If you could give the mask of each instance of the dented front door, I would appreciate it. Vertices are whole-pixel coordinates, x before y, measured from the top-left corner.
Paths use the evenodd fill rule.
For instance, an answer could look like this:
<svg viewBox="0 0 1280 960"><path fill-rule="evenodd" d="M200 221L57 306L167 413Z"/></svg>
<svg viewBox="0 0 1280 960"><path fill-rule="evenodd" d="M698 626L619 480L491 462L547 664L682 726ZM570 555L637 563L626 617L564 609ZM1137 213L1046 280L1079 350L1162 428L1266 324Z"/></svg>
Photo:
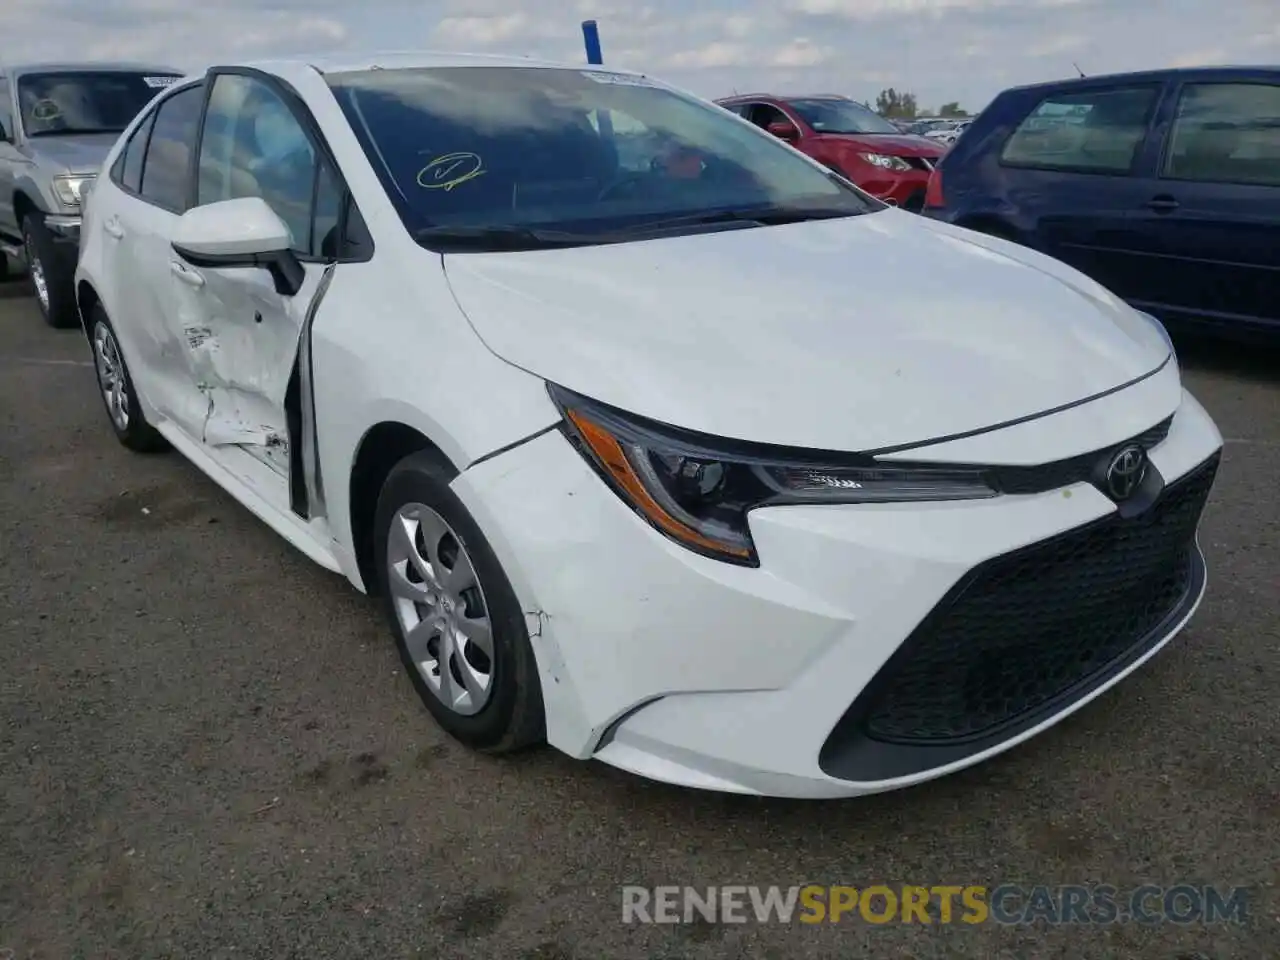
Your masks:
<svg viewBox="0 0 1280 960"><path fill-rule="evenodd" d="M275 469L284 478L288 478L290 441L285 403L299 348L299 340L309 304L316 293L324 269L318 264L307 264L305 282L297 295L288 296L277 292L270 272L257 268L197 268L174 256L170 265L174 297L187 348L194 384L207 406L195 436L211 447L239 446Z"/></svg>

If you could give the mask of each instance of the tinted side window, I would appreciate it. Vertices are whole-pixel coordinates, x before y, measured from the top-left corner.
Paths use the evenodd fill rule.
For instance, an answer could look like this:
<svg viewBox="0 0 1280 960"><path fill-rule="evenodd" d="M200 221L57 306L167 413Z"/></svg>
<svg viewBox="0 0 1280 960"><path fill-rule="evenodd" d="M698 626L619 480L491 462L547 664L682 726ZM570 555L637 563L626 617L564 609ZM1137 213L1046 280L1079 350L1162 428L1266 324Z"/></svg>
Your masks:
<svg viewBox="0 0 1280 960"><path fill-rule="evenodd" d="M140 193L144 199L175 213L183 213L187 206L189 163L193 148L203 101L204 85L200 84L183 90L164 100L157 108L150 138L143 163Z"/></svg>
<svg viewBox="0 0 1280 960"><path fill-rule="evenodd" d="M117 184L134 193L140 192L144 156L146 152L149 134L155 119L154 111L138 126L123 150L119 154L111 171L111 177Z"/></svg>
<svg viewBox="0 0 1280 960"><path fill-rule="evenodd" d="M1181 94L1163 173L1170 178L1211 182L1280 186L1280 85L1253 83L1187 84Z"/></svg>
<svg viewBox="0 0 1280 960"><path fill-rule="evenodd" d="M310 227L309 254L327 258L340 256L344 253L340 248L340 229L344 195L341 187L328 162L322 162L318 170L315 193L314 211Z"/></svg>
<svg viewBox="0 0 1280 960"><path fill-rule="evenodd" d="M313 252L312 233L313 196L317 174L317 153L307 134L287 103L268 85L250 77L229 74L217 76L211 95L200 149L197 205L247 197L262 197L289 227L295 251L306 254ZM336 210L337 202L330 199L327 203Z"/></svg>
<svg viewBox="0 0 1280 960"><path fill-rule="evenodd" d="M15 136L15 132L12 120L11 89L8 79L0 77L0 139L11 139Z"/></svg>
<svg viewBox="0 0 1280 960"><path fill-rule="evenodd" d="M769 123L785 123L794 126L788 117L777 107L767 104L756 104L751 107L747 119L763 129L768 127Z"/></svg>
<svg viewBox="0 0 1280 960"><path fill-rule="evenodd" d="M1131 170L1139 148L1145 138L1153 107L1160 89L1155 85L1069 92L1047 97L1023 121L1006 142L1001 158L1005 165L1125 175Z"/></svg>

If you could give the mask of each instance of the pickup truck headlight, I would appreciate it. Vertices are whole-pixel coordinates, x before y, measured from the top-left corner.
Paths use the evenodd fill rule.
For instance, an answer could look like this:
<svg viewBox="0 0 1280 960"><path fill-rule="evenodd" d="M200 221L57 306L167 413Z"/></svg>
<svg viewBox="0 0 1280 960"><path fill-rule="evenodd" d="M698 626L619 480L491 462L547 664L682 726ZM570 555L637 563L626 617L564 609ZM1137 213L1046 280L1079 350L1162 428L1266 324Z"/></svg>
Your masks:
<svg viewBox="0 0 1280 960"><path fill-rule="evenodd" d="M998 495L979 469L928 466L898 467L856 454L820 454L704 437L637 418L551 385L550 394L565 417L565 432L583 455L622 500L659 531L686 548L713 558L745 566L759 566L746 517L754 508L787 504L862 503L980 499Z"/></svg>
<svg viewBox="0 0 1280 960"><path fill-rule="evenodd" d="M905 160L900 157L871 153L861 153L861 158L871 165L894 171L907 171L912 169L911 165Z"/></svg>
<svg viewBox="0 0 1280 960"><path fill-rule="evenodd" d="M88 192L96 178L94 175L67 175L54 177L52 181L53 191L60 202L69 207L80 207L82 196Z"/></svg>

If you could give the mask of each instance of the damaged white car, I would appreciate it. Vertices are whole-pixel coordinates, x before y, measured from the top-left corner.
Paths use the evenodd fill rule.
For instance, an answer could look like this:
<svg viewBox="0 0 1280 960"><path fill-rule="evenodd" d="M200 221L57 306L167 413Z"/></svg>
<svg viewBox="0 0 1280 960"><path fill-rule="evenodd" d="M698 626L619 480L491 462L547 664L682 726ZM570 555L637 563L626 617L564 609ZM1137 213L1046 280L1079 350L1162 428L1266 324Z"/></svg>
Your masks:
<svg viewBox="0 0 1280 960"><path fill-rule="evenodd" d="M175 84L130 126L107 160L84 220L76 295L110 422L133 450L176 449L316 562L380 598L416 691L445 730L476 749L499 753L542 741L656 779L716 790L817 798L889 790L952 772L1022 742L1093 699L1151 658L1191 618L1206 585L1196 529L1215 477L1222 438L1186 390L1164 329L1077 272L1028 249L893 210L734 114L641 75L512 59L405 55L353 62L305 61L219 67Z"/></svg>

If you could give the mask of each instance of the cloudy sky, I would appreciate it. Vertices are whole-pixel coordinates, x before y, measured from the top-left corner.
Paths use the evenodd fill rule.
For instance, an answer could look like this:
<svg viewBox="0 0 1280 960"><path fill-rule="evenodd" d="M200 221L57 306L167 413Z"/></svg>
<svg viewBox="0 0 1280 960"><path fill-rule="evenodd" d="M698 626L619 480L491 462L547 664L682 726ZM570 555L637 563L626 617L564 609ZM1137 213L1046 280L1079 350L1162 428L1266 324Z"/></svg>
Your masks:
<svg viewBox="0 0 1280 960"><path fill-rule="evenodd" d="M872 100L886 85L915 92L925 108L956 99L972 111L1008 85L1074 75L1073 60L1087 73L1206 63L1280 63L1280 0L682 0L187 0L0 0L0 61L39 58L157 58L191 70L223 57L342 50L359 51L421 48L508 52L582 61L580 20L594 17L600 23L606 63L651 72L707 97L752 90L836 92Z"/></svg>

